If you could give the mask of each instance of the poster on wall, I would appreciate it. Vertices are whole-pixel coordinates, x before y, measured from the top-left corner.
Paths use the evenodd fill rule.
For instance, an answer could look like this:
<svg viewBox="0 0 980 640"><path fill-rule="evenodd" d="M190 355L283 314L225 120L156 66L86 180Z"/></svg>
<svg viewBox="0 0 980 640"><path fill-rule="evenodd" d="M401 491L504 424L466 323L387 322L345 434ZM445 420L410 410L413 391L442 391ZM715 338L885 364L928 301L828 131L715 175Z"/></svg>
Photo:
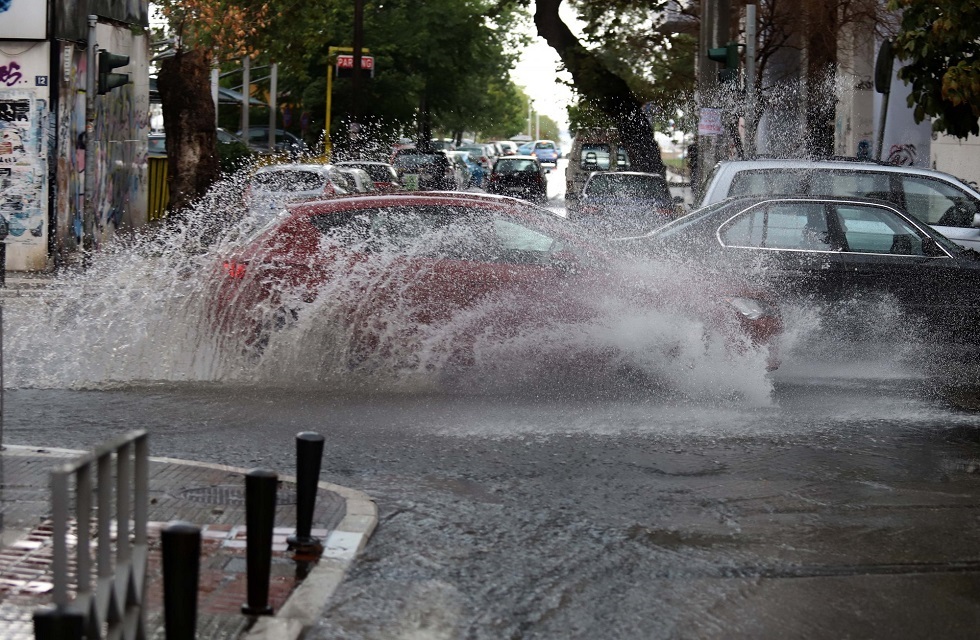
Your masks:
<svg viewBox="0 0 980 640"><path fill-rule="evenodd" d="M40 146L41 133L39 123L45 114L38 112L38 103L31 94L25 92L24 97L17 97L8 92L1 92L0 97L0 215L7 221L9 229L8 244L36 244L44 241L45 208L44 203L45 164Z"/></svg>
<svg viewBox="0 0 980 640"><path fill-rule="evenodd" d="M9 43L0 50L0 116L0 214L9 224L8 245L17 249L8 254L8 268L14 270L37 267L46 257L48 214L48 147L49 45L45 42L33 43Z"/></svg>
<svg viewBox="0 0 980 640"><path fill-rule="evenodd" d="M31 0L0 0L0 39L28 40L33 39L42 40L47 37L47 11L48 5L47 1Z"/></svg>

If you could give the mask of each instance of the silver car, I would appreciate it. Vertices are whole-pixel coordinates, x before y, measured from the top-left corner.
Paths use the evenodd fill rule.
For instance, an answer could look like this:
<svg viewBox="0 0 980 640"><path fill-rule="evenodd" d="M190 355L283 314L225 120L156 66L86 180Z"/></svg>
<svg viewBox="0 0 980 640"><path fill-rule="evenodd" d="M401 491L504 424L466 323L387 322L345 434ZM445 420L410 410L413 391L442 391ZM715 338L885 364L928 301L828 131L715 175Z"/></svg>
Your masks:
<svg viewBox="0 0 980 640"><path fill-rule="evenodd" d="M980 250L980 192L953 176L939 171L915 167L889 165L845 159L817 161L801 159L768 159L763 160L724 161L717 164L709 175L699 205L712 204L734 196L777 195L848 196L867 197L887 201L908 212L955 242L967 248Z"/></svg>

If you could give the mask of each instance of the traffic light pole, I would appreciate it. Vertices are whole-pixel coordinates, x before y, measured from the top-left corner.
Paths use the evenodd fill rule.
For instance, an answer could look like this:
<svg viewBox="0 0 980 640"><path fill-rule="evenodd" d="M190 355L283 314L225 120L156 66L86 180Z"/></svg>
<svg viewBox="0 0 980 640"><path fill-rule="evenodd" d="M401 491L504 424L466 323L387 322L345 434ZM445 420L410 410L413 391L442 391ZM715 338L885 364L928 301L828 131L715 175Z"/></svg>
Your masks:
<svg viewBox="0 0 980 640"><path fill-rule="evenodd" d="M85 133L85 166L83 212L83 235L82 239L83 263L87 266L92 258L90 254L94 247L95 210L96 202L95 194L96 178L95 173L97 136L95 130L95 103L98 73L96 68L97 54L96 30L98 19L97 15L88 15L87 65L86 72Z"/></svg>

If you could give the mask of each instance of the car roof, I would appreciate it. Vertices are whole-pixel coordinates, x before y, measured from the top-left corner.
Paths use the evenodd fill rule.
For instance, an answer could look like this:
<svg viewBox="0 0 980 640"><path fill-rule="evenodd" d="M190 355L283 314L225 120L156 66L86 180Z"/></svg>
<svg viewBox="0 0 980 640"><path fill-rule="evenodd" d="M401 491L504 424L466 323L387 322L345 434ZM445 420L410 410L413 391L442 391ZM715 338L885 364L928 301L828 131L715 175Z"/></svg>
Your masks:
<svg viewBox="0 0 980 640"><path fill-rule="evenodd" d="M330 164L306 163L290 163L288 164L267 165L259 168L255 173L265 173L283 171L300 171L325 172L334 167Z"/></svg>
<svg viewBox="0 0 980 640"><path fill-rule="evenodd" d="M302 213L304 209L308 209L319 203L329 203L330 207L341 206L345 203L356 203L366 206L382 206L395 204L435 202L443 203L460 202L477 202L490 205L515 204L533 206L525 201L505 196L472 192L442 191L403 191L397 192L354 194L326 197L319 199L287 204L288 209Z"/></svg>
<svg viewBox="0 0 980 640"><path fill-rule="evenodd" d="M928 176L940 175L944 177L956 178L948 173L928 168L903 165L897 165L881 162L840 157L815 160L797 158L781 159L772 158L743 160L722 160L718 164L723 167L733 167L746 170L759 169L828 169L881 172L886 173L907 173Z"/></svg>
<svg viewBox="0 0 980 640"><path fill-rule="evenodd" d="M390 163L380 161L358 160L346 160L344 161L338 161L330 164L337 167L346 166L351 166L370 165L391 166Z"/></svg>

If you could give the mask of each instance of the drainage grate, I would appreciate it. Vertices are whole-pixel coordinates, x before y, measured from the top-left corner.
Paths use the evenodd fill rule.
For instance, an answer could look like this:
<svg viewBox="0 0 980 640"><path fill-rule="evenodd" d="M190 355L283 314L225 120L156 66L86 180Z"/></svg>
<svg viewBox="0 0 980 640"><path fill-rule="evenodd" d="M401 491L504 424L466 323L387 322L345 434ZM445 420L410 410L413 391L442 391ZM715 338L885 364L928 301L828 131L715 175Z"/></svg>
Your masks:
<svg viewBox="0 0 980 640"><path fill-rule="evenodd" d="M194 502L211 505L245 507L245 488L240 486L213 485L215 486L200 487L183 490L176 497ZM277 493L277 505L296 505L296 495L294 490L279 489Z"/></svg>

